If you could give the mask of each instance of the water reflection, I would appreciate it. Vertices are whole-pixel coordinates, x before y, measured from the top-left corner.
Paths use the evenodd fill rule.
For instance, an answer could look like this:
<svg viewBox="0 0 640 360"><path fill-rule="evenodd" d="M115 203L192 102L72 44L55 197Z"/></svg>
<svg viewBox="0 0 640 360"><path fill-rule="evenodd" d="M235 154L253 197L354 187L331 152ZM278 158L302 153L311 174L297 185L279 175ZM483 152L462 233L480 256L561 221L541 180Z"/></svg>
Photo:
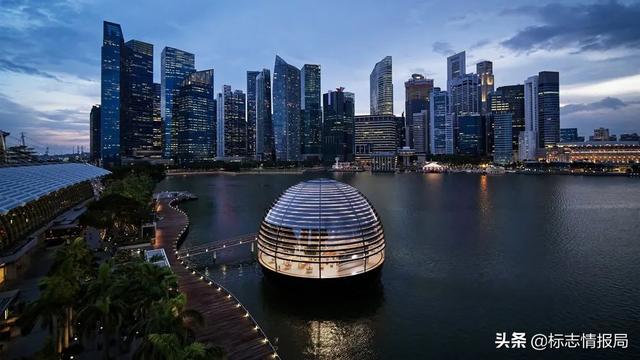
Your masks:
<svg viewBox="0 0 640 360"><path fill-rule="evenodd" d="M384 302L384 290L379 271L366 278L354 279L359 281L343 282L305 281L304 279L296 281L270 276L263 277L261 282L264 305L280 317L286 317L290 326L296 329L296 336L301 342L302 358L325 359L363 359L374 358L373 343L376 332L375 323L370 320L379 310Z"/></svg>

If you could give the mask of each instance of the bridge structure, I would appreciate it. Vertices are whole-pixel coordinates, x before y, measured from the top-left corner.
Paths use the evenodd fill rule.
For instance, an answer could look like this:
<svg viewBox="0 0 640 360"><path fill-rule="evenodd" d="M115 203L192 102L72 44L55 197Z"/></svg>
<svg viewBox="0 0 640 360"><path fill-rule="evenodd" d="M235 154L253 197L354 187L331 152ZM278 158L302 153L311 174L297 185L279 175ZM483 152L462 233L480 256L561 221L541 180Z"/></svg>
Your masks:
<svg viewBox="0 0 640 360"><path fill-rule="evenodd" d="M231 238L208 242L203 244L192 246L183 246L177 251L178 258L188 261L195 261L194 259L200 258L205 255L211 257L215 260L219 252L235 248L241 246L245 246L250 245L252 253L256 251L255 250L257 239L257 233L250 233Z"/></svg>

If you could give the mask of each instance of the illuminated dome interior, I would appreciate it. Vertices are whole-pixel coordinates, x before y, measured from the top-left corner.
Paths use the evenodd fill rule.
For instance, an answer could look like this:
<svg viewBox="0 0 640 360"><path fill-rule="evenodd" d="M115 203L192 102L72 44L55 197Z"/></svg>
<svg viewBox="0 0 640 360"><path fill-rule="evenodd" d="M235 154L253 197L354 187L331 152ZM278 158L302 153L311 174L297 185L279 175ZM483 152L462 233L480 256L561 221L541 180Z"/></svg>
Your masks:
<svg viewBox="0 0 640 360"><path fill-rule="evenodd" d="M263 267L274 272L290 276L306 278L341 278L364 273L377 268L383 264L385 243L382 224L378 215L369 202L358 190L351 186L331 179L317 179L302 182L289 188L276 200L263 219L258 235L258 260Z"/></svg>

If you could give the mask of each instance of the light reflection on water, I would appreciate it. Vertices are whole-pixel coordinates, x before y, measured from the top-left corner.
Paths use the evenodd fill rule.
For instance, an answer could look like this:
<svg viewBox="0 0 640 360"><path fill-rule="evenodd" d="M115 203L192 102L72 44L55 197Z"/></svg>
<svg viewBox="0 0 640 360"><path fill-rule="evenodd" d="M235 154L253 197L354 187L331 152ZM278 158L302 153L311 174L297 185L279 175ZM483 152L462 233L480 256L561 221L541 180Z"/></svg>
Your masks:
<svg viewBox="0 0 640 360"><path fill-rule="evenodd" d="M232 291L247 307L272 339L278 338L279 352L284 359L400 359L445 358L527 358L527 353L496 353L493 343L496 331L558 332L585 331L627 332L630 339L640 339L640 278L640 240L640 180L627 178L599 178L556 176L482 176L466 174L336 174L335 178L357 187L372 203L381 216L387 240L387 253L379 284L371 291L329 293L319 297L297 289L278 287L265 277L256 263L237 264L247 258L238 253L218 254L219 261L230 265L210 269L211 275ZM318 177L320 173L301 176L203 176L167 179L159 186L163 189L188 190L198 194L199 200L183 204L192 224L187 241L196 243L213 239L223 239L256 231L265 210L282 191L304 179ZM553 353L562 358L606 358L613 353L560 353ZM629 341L634 351L639 351L640 343Z"/></svg>

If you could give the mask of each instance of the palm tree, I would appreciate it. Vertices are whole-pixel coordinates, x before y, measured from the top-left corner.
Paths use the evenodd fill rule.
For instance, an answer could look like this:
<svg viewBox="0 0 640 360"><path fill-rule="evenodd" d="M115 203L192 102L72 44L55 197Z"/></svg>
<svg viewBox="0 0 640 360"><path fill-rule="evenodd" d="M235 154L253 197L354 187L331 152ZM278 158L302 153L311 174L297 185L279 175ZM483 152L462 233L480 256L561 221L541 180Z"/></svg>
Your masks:
<svg viewBox="0 0 640 360"><path fill-rule="evenodd" d="M97 332L101 332L103 338L102 343L104 356L105 360L110 358L110 344L113 337L119 334L123 319L127 311L127 305L119 296L118 281L111 266L108 262L103 264L99 267L97 277L89 285L84 301L85 305L78 315L83 333L83 335L94 336Z"/></svg>
<svg viewBox="0 0 640 360"><path fill-rule="evenodd" d="M148 357L144 356L138 359L157 359L159 358L169 360L209 360L226 359L223 349L198 342L184 343L180 341L179 337L175 334L164 334L150 334L146 337L154 350L154 354Z"/></svg>
<svg viewBox="0 0 640 360"><path fill-rule="evenodd" d="M186 297L182 294L180 294L171 299L154 302L151 306L148 317L142 319L133 327L132 331L136 334L144 336L140 345L133 356L138 359L144 359L153 358L159 354L160 350L148 336L152 334L171 334L182 346L186 346L194 341L195 337L192 326L202 326L204 322L202 315L197 311L189 309L185 309L186 301Z"/></svg>
<svg viewBox="0 0 640 360"><path fill-rule="evenodd" d="M54 263L47 277L40 282L41 294L38 300L28 305L25 312L20 319L21 327L28 333L39 320L41 327L48 330L54 342L54 349L59 353L69 346L69 342L73 335L73 329L75 309L79 308L79 302L87 282L93 276L94 260L93 255L86 246L83 239L79 238L57 252Z"/></svg>

